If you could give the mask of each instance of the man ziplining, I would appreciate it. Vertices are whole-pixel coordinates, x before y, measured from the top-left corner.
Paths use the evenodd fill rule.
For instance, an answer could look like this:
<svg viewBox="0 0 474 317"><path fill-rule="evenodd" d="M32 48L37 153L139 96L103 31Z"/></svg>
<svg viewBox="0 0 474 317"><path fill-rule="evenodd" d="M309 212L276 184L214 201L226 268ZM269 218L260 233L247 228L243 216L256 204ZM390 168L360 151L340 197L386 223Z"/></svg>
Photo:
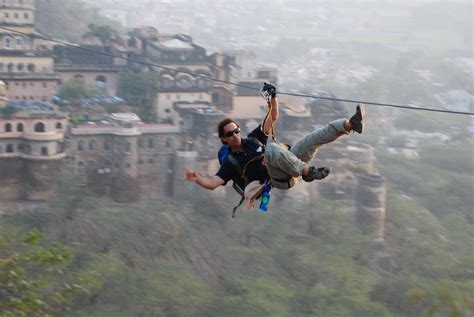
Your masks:
<svg viewBox="0 0 474 317"><path fill-rule="evenodd" d="M221 166L215 175L211 177L206 177L185 165L186 181L194 182L206 189L213 190L220 186L225 186L229 180L233 180L234 186L238 192L250 201L248 207L252 206L254 201L262 192L265 184L280 189L289 189L298 183L301 179L306 182L310 182L326 178L330 172L330 167L322 167L310 166L309 162L315 157L322 145L333 142L341 136L354 131L360 134L363 130L364 108L362 104L357 105L355 114L349 119L344 118L335 120L323 127L308 134L291 147L271 140L267 143L269 134L274 137L273 128L279 117L279 106L275 86L266 82L260 91L268 97L269 112L262 123L247 135L247 138L242 138L239 124L233 118L225 118L219 122L217 129L219 138L224 145L219 152ZM224 157L221 152L225 152Z"/></svg>

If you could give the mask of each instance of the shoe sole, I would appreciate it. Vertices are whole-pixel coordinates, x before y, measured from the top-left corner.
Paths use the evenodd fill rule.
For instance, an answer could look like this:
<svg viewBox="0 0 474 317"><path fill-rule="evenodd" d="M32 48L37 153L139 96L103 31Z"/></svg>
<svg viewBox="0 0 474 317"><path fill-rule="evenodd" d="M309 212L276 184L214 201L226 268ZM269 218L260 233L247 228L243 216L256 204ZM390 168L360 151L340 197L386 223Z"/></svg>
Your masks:
<svg viewBox="0 0 474 317"><path fill-rule="evenodd" d="M357 108L356 108L358 113L360 113L361 117L361 121L362 121L365 115L365 106L361 103L360 102L357 106Z"/></svg>
<svg viewBox="0 0 474 317"><path fill-rule="evenodd" d="M356 108L356 111L360 114L361 130L359 133L362 133L363 131L364 126L363 122L365 114L365 106L361 103L359 103Z"/></svg>

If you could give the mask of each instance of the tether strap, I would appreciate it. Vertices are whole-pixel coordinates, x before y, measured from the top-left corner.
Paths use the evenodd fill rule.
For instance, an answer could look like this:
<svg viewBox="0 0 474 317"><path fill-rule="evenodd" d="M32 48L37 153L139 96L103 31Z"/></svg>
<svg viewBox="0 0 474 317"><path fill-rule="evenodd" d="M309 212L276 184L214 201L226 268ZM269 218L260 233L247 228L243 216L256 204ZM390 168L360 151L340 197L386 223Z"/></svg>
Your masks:
<svg viewBox="0 0 474 317"><path fill-rule="evenodd" d="M232 218L235 218L235 214L237 209L241 206L244 201L245 197L246 196L242 195L241 199L238 204L238 206L237 204L234 208L233 207Z"/></svg>
<svg viewBox="0 0 474 317"><path fill-rule="evenodd" d="M262 128L264 127L266 122L269 118L271 115L272 110L272 106L271 101L267 101L268 107L269 108L267 113L263 121ZM275 141L276 139L275 122L274 123L272 119L271 128L271 132L272 140ZM268 135L264 132L267 137Z"/></svg>

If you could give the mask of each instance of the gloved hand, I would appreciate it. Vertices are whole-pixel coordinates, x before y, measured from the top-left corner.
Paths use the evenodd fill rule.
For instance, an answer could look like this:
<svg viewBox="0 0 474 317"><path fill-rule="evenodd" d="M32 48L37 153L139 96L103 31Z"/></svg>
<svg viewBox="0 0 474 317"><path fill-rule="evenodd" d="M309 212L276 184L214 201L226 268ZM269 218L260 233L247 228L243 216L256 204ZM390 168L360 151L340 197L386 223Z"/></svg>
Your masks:
<svg viewBox="0 0 474 317"><path fill-rule="evenodd" d="M276 88L273 84L265 82L262 88L263 93L264 92L266 92L273 98L277 97L276 96Z"/></svg>

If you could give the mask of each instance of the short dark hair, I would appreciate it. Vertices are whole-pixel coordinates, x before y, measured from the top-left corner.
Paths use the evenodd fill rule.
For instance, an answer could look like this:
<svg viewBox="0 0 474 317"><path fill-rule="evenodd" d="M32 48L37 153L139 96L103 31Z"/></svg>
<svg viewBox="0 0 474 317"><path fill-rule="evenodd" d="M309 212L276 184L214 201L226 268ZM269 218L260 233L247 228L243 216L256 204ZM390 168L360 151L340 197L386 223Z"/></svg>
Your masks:
<svg viewBox="0 0 474 317"><path fill-rule="evenodd" d="M226 142L222 141L222 137L224 137L224 127L230 123L234 123L238 126L236 127L240 127L240 125L233 119L229 117L226 117L219 122L217 129L218 135L221 140L223 144L227 144Z"/></svg>

